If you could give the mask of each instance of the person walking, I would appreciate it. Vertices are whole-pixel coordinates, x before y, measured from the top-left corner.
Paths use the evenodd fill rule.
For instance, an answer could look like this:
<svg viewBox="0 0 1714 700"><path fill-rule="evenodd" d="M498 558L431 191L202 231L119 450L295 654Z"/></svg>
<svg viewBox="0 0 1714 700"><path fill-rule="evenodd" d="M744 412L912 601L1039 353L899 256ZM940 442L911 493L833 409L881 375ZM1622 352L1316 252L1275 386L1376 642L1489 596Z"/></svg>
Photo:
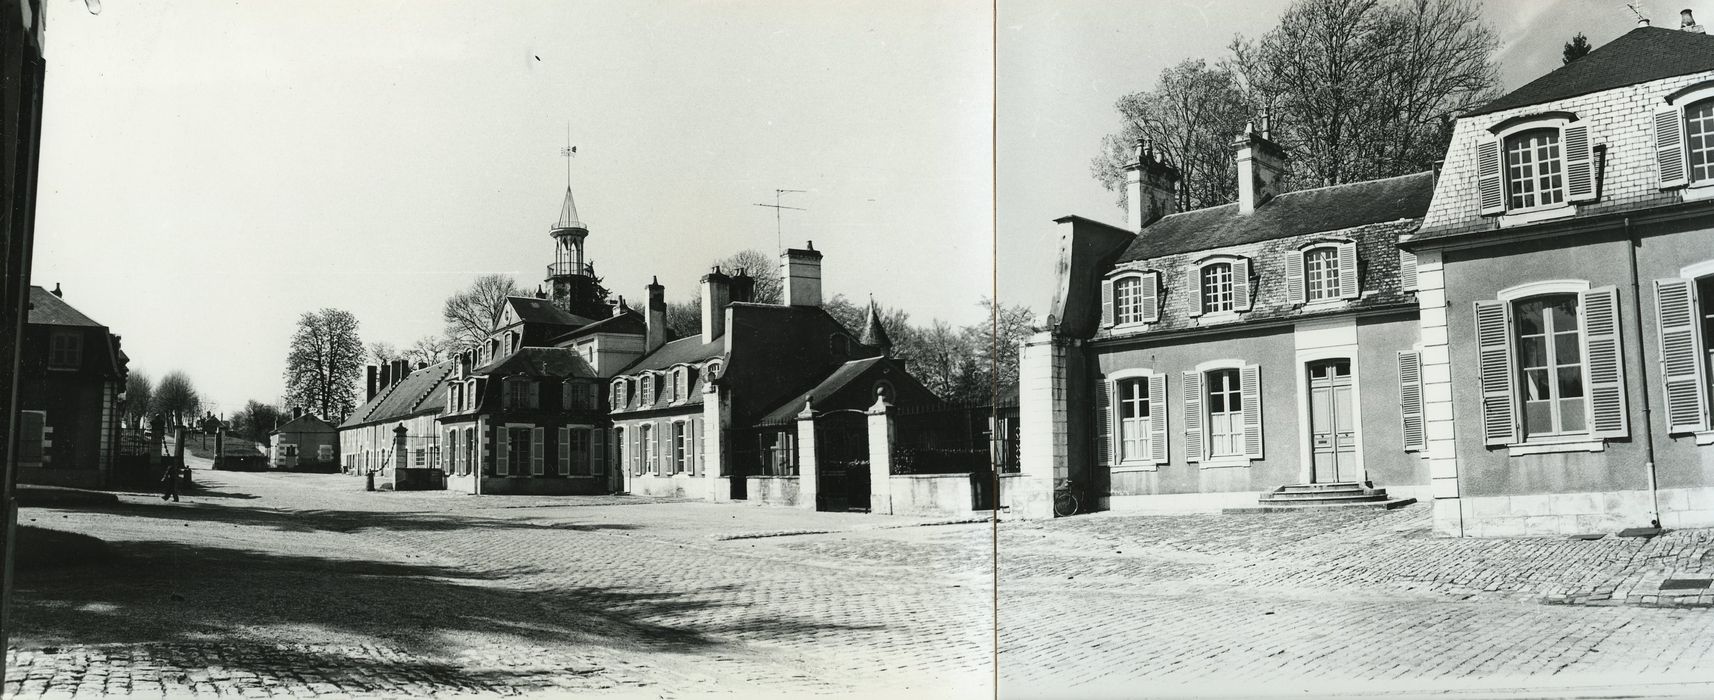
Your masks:
<svg viewBox="0 0 1714 700"><path fill-rule="evenodd" d="M170 500L174 502L179 502L180 467L176 465L169 465L165 471L161 479L164 484L164 492L162 496L163 501Z"/></svg>

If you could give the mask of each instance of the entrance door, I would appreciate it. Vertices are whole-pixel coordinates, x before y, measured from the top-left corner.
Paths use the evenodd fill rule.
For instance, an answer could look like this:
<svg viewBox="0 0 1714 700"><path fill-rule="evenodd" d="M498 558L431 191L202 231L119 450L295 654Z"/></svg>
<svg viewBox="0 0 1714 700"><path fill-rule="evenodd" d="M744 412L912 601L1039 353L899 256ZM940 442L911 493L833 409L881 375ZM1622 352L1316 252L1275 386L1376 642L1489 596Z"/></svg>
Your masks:
<svg viewBox="0 0 1714 700"><path fill-rule="evenodd" d="M1309 373L1311 449L1313 464L1313 479L1316 483L1361 481L1355 450L1355 421L1349 360L1340 359L1313 363L1307 368Z"/></svg>

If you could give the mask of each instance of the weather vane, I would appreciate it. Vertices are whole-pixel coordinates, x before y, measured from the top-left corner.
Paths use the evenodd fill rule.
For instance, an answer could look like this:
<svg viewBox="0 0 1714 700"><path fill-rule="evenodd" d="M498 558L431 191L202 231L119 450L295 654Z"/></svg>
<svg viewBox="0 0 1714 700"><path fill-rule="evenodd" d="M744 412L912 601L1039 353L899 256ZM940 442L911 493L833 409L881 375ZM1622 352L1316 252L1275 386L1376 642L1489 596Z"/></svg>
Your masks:
<svg viewBox="0 0 1714 700"><path fill-rule="evenodd" d="M776 238L778 252L783 252L783 239L781 219L781 210L788 209L803 211L808 210L805 208L785 206L780 204L780 197L786 193L802 193L807 191L790 189L775 189L776 200L774 204L758 204L754 206L766 207L775 209L776 215Z"/></svg>
<svg viewBox="0 0 1714 700"><path fill-rule="evenodd" d="M567 145L561 149L561 156L566 159L567 173L567 188L570 189L571 179L571 159L577 154L577 147L570 144L571 138L571 132L570 125L568 122L567 133Z"/></svg>

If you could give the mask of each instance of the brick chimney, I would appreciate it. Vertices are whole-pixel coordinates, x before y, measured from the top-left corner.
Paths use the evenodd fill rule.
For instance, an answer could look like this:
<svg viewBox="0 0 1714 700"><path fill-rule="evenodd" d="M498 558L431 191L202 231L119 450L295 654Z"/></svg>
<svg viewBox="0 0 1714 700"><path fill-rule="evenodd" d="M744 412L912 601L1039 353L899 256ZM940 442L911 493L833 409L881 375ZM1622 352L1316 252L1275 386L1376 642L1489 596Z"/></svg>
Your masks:
<svg viewBox="0 0 1714 700"><path fill-rule="evenodd" d="M703 342L710 342L724 334L726 308L731 299L731 278L721 272L717 266L712 271L701 278L701 329Z"/></svg>
<svg viewBox="0 0 1714 700"><path fill-rule="evenodd" d="M1681 11L1681 30L1696 33L1704 33L1703 27L1695 22L1691 9L1685 9Z"/></svg>
<svg viewBox="0 0 1714 700"><path fill-rule="evenodd" d="M804 249L787 249L782 255L782 280L784 287L784 305L791 306L819 307L821 303L821 264L822 254L813 248L813 241L809 241Z"/></svg>
<svg viewBox="0 0 1714 700"><path fill-rule="evenodd" d="M1159 219L1172 213L1176 208L1176 186L1182 175L1178 170L1157 159L1151 141L1138 140L1135 150L1135 160L1126 166L1127 225L1130 230L1137 231Z"/></svg>
<svg viewBox="0 0 1714 700"><path fill-rule="evenodd" d="M664 287L660 285L657 278L652 278L651 283L646 287L648 300L645 316L646 330L645 341L645 353L652 353L666 343L666 306L664 300Z"/></svg>
<svg viewBox="0 0 1714 700"><path fill-rule="evenodd" d="M366 402L372 400L378 392L378 367L375 365L367 365L366 368L367 379Z"/></svg>
<svg viewBox="0 0 1714 700"><path fill-rule="evenodd" d="M391 383L392 378L391 375L392 363L383 363L380 368L380 374L378 388L379 391L384 391Z"/></svg>
<svg viewBox="0 0 1714 700"><path fill-rule="evenodd" d="M755 301L755 279L749 275L746 269L740 268L736 274L732 276L730 283L730 301L749 303Z"/></svg>
<svg viewBox="0 0 1714 700"><path fill-rule="evenodd" d="M1255 129L1253 123L1246 125L1244 133L1238 136L1232 146L1236 151L1240 214L1250 214L1280 192L1283 178L1287 171L1288 159L1283 148L1271 140L1271 115L1264 113L1260 130Z"/></svg>

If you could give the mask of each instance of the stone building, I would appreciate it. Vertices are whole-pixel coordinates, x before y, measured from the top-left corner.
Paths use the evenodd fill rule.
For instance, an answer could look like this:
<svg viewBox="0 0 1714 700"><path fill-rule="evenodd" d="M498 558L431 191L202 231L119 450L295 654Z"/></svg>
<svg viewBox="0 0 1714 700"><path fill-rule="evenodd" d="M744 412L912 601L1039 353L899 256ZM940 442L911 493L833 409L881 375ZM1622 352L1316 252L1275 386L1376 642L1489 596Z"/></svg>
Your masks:
<svg viewBox="0 0 1714 700"><path fill-rule="evenodd" d="M294 408L292 418L276 427L270 434L270 448L269 463L272 468L295 471L338 471L340 467L338 429L319 417L305 411L301 408Z"/></svg>
<svg viewBox="0 0 1714 700"><path fill-rule="evenodd" d="M30 310L24 330L18 375L27 379L18 385L19 428L18 481L22 483L98 488L110 486L119 432L121 397L125 390L128 359L120 348L120 337L67 303L58 284L52 292L34 286L30 288Z"/></svg>

